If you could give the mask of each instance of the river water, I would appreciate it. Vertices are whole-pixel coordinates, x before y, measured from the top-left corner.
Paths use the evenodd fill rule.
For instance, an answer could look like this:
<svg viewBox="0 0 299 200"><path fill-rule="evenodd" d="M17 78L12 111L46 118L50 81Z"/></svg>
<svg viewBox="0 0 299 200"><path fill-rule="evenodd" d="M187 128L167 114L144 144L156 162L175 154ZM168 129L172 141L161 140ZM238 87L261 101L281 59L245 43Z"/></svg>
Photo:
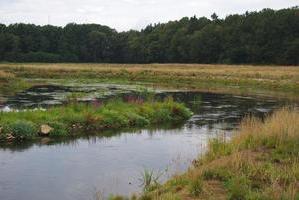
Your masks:
<svg viewBox="0 0 299 200"><path fill-rule="evenodd" d="M164 181L174 174L181 173L189 167L192 161L205 151L208 140L220 134L224 134L228 136L237 128L240 121L245 115L253 115L262 117L285 104L284 102L273 99L230 95L180 91L162 92L157 95L161 98L171 95L176 100L185 103L194 113L193 117L184 123L163 127L155 127L150 129L112 132L99 133L95 135L63 140L43 141L32 143L13 144L0 146L0 200L15 200L19 199L30 200L49 200L58 199L71 200L94 199L98 196L105 198L111 193L115 194L128 195L141 190L141 177L144 169L152 170L157 174L161 174L160 181ZM42 87L34 88L10 98L1 107L9 106L15 108L34 107L48 104L61 104L61 94L67 92L65 87ZM120 93L126 93L123 89ZM120 89L115 86L114 90ZM128 91L132 91L131 87Z"/></svg>

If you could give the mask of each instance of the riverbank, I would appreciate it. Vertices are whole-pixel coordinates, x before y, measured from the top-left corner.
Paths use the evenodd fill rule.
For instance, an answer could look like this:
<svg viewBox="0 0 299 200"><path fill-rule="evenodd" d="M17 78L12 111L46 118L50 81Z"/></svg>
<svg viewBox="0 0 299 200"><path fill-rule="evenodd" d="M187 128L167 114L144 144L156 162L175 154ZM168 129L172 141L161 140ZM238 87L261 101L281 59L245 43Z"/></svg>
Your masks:
<svg viewBox="0 0 299 200"><path fill-rule="evenodd" d="M6 73L9 73L21 80L36 79L40 79L37 81L56 79L68 80L73 79L77 81L88 82L108 82L142 84L161 87L165 87L179 89L188 89L221 93L225 93L249 95L265 95L295 99L299 99L299 68L288 66L257 66L235 65L217 65L183 64L42 64L36 63L30 64L14 63L1 63L0 70Z"/></svg>
<svg viewBox="0 0 299 200"><path fill-rule="evenodd" d="M148 200L167 199L242 199L298 199L299 195L299 159L299 112L288 109L281 109L264 120L265 121L255 118L248 118L244 119L240 126L240 130L228 141L224 136L210 141L207 152L204 156L194 162L194 166L189 169L185 174L174 177L162 186L152 181L146 185L143 195L139 199L150 199ZM121 197L111 197L111 199L125 199ZM138 199L136 197L131 199Z"/></svg>
<svg viewBox="0 0 299 200"><path fill-rule="evenodd" d="M167 99L162 102L157 102L151 101L145 102L141 99L137 98L133 98L125 102L118 100L110 101L106 103L95 101L90 104L74 103L68 105L50 108L46 110L41 109L10 112L0 112L0 141L6 142L8 141L25 140L34 139L40 137L45 137L70 136L83 130L98 131L110 129L133 128L141 128L151 125L155 125L163 123L173 123L182 121L187 119L192 116L192 112L182 104L176 103L171 99Z"/></svg>

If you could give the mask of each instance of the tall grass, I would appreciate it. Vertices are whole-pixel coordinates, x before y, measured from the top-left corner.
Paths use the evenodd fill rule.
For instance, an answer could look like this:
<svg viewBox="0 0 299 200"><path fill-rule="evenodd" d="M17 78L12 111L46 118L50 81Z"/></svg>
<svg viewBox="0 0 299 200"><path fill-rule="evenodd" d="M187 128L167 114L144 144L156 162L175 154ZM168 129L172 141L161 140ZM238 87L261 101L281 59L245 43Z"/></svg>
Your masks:
<svg viewBox="0 0 299 200"><path fill-rule="evenodd" d="M0 96L5 95L10 95L27 88L31 85L29 83L21 79L17 78L16 77L14 73L11 73L6 71L0 70Z"/></svg>
<svg viewBox="0 0 299 200"><path fill-rule="evenodd" d="M299 115L298 111L287 108L280 109L264 120L251 117L244 119L240 126L240 130L235 134L231 140L227 140L222 137L210 141L207 153L196 162L194 167L189 170L186 174L169 180L166 184L150 192L144 193L140 199L159 199L166 195L172 194L178 199L246 199L250 200L261 199L286 199L295 200L299 199Z"/></svg>

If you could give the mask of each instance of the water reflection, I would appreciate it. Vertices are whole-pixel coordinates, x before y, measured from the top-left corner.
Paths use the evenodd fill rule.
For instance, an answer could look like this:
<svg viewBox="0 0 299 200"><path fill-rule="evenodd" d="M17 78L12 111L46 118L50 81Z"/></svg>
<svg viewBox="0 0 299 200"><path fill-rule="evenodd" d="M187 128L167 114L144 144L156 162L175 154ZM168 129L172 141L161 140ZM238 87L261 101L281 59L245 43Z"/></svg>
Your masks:
<svg viewBox="0 0 299 200"><path fill-rule="evenodd" d="M111 193L116 193L126 195L140 190L138 178L144 168L152 169L156 171L167 171L161 180L166 180L169 176L187 169L193 159L205 151L207 141L221 133L230 134L233 129L237 128L239 122L245 115L253 115L262 117L287 103L272 99L247 97L193 92L164 92L157 94L156 98L164 98L171 95L177 101L184 102L194 112L194 116L184 124L169 125L168 127L160 127L144 130L127 130L84 134L78 137L63 139L46 139L18 144L8 144L0 146L0 199L12 200L17 199L42 199L46 200L57 199L75 200L84 199L92 199L97 192L106 197Z"/></svg>

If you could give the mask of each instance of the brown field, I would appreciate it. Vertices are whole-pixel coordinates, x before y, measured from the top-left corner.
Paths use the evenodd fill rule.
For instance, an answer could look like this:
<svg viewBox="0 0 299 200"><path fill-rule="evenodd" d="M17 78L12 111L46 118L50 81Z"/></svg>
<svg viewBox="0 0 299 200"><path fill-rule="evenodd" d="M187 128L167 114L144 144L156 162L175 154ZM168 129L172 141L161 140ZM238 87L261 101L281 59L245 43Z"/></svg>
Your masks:
<svg viewBox="0 0 299 200"><path fill-rule="evenodd" d="M64 79L82 79L96 81L114 81L130 83L138 82L176 88L184 88L196 90L231 93L248 94L259 94L277 96L285 96L298 98L299 94L299 67L289 66L261 66L239 65L214 65L192 64L82 64L38 64L40 63L26 64L6 64L4 63L0 65L0 71L14 75L19 78Z"/></svg>

